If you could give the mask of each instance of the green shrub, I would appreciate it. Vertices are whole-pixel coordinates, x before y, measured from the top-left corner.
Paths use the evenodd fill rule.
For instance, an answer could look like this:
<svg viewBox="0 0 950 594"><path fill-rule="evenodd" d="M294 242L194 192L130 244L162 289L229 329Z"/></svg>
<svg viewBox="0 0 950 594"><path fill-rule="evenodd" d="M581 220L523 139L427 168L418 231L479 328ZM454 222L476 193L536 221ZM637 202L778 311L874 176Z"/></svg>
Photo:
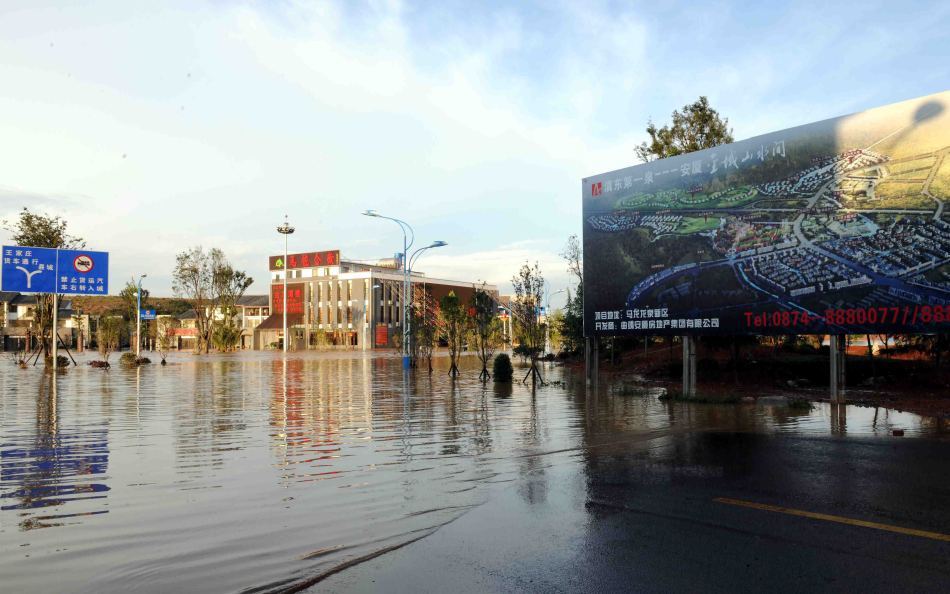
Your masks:
<svg viewBox="0 0 950 594"><path fill-rule="evenodd" d="M513 368L509 355L502 353L496 356L493 361L493 377L495 382L511 383L513 374Z"/></svg>
<svg viewBox="0 0 950 594"><path fill-rule="evenodd" d="M69 366L70 360L65 356L61 355L57 355L57 368L61 369ZM50 355L45 357L45 363L46 367L52 367L52 356Z"/></svg>
<svg viewBox="0 0 950 594"><path fill-rule="evenodd" d="M137 359L135 353L131 352L127 352L122 354L119 361L121 366L128 367L135 367L137 364Z"/></svg>

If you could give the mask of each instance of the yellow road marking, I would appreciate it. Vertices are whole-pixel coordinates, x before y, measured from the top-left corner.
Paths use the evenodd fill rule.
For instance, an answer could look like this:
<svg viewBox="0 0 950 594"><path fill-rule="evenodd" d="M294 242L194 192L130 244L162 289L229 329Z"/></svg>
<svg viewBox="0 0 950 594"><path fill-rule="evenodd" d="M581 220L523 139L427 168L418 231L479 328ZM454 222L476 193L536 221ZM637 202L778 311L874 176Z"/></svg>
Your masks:
<svg viewBox="0 0 950 594"><path fill-rule="evenodd" d="M795 516L875 529L941 541L950 542L950 535L934 532L901 527L862 520L777 506L728 498L713 498L715 502L765 511L770 511Z"/></svg>

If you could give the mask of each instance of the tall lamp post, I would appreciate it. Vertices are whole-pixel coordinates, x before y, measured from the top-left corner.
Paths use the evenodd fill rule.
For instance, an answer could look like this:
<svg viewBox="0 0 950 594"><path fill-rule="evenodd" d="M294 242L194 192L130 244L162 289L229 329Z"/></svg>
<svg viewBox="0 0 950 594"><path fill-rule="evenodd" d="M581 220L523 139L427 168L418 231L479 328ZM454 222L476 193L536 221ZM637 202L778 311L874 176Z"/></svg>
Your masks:
<svg viewBox="0 0 950 594"><path fill-rule="evenodd" d="M561 289L547 295L545 309L545 328L546 332L545 339L545 355L550 349L550 297L565 292L565 289Z"/></svg>
<svg viewBox="0 0 950 594"><path fill-rule="evenodd" d="M430 245L419 248L413 253L409 260L409 274L411 275L414 262L416 262L421 253L427 250L447 246L447 242L440 240L435 240ZM409 302L410 312L414 301L414 295L410 294ZM425 283L424 281L423 287L424 293L426 290ZM422 321L426 321L424 317Z"/></svg>
<svg viewBox="0 0 950 594"><path fill-rule="evenodd" d="M403 294L402 298L403 320L403 369L409 369L410 365L409 339L410 335L409 306L410 278L409 273L408 250L412 245L414 241L414 232L409 224L402 220L382 215L371 209L369 209L361 213L365 216L380 218L392 221L398 224L403 232L404 238L404 248L402 253L403 267Z"/></svg>
<svg viewBox="0 0 950 594"><path fill-rule="evenodd" d="M288 218L285 214L285 220L283 224L277 227L277 231L285 237L285 250L283 264L283 297L282 301L283 321L283 352L285 356L288 351L288 346L289 338L288 333L287 310L287 288L288 266L288 236L294 232L295 228L289 225Z"/></svg>
<svg viewBox="0 0 950 594"><path fill-rule="evenodd" d="M141 303L142 281L148 274L142 274L137 281L137 290L136 295L137 299L136 324L136 359L140 359L141 333Z"/></svg>

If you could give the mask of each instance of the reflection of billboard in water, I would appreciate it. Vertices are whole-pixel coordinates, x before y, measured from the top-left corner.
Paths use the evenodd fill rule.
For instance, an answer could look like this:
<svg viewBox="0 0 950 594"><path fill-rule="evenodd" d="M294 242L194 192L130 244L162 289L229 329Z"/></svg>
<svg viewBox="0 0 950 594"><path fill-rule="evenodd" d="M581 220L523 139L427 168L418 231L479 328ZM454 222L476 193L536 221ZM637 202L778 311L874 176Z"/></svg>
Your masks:
<svg viewBox="0 0 950 594"><path fill-rule="evenodd" d="M583 182L585 306L586 335L729 333L782 334L946 331L950 325L950 212L945 206L950 197L950 91L587 178Z"/></svg>

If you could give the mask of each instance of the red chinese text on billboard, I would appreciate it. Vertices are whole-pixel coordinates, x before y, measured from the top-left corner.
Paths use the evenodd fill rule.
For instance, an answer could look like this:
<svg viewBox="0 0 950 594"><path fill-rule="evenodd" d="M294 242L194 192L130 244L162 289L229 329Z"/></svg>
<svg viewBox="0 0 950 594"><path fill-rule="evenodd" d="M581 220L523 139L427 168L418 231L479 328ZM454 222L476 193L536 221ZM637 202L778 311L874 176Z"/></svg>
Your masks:
<svg viewBox="0 0 950 594"><path fill-rule="evenodd" d="M304 283L295 283L287 285L287 297L288 307L287 312L290 314L303 314L304 310ZM275 314L283 314L283 284L274 284L271 289L272 293L272 312Z"/></svg>
<svg viewBox="0 0 950 594"><path fill-rule="evenodd" d="M340 261L340 254L338 250L311 252L291 254L287 256L286 267L283 255L269 256L269 269L273 271L276 270L300 268L307 268L338 265Z"/></svg>

